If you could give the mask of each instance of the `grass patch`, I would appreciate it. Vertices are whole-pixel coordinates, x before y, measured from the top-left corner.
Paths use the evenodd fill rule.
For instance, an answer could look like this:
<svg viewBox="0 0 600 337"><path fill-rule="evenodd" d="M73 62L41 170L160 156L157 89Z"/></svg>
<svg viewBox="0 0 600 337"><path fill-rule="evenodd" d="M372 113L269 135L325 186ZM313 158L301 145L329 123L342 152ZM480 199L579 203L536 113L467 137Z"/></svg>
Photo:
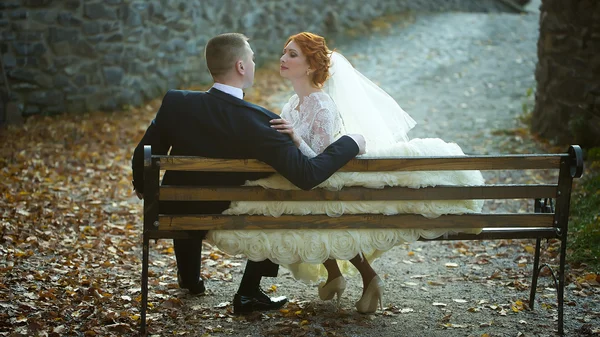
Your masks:
<svg viewBox="0 0 600 337"><path fill-rule="evenodd" d="M570 262L586 264L590 270L597 273L600 272L600 148L595 148L588 151L588 157L585 168L584 175L581 180L577 182L571 202L571 212L569 244L570 254L568 255Z"/></svg>

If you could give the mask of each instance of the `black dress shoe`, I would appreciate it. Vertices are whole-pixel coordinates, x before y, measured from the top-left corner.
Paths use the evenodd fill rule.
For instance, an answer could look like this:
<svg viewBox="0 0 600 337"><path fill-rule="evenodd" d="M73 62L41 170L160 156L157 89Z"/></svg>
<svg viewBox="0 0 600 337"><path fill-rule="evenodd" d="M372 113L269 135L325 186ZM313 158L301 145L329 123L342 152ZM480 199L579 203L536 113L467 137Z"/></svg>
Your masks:
<svg viewBox="0 0 600 337"><path fill-rule="evenodd" d="M179 273L177 275L178 283L179 287L183 289L188 289L190 293L190 294L194 295L201 294L205 293L206 289L203 280L199 280L191 285L183 281Z"/></svg>
<svg viewBox="0 0 600 337"><path fill-rule="evenodd" d="M233 303L234 309L234 314L241 314L250 313L256 311L263 311L274 310L278 309L282 307L288 302L287 298L283 296L271 298L265 293L259 289L252 295L241 295L238 293L235 294Z"/></svg>

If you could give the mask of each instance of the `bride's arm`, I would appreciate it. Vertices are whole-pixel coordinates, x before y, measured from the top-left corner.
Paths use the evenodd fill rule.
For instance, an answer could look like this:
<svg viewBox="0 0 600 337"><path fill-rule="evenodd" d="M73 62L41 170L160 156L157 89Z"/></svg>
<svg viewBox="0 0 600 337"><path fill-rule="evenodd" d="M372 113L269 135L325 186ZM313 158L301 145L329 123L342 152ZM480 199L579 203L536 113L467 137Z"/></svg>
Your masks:
<svg viewBox="0 0 600 337"><path fill-rule="evenodd" d="M302 153L303 154L309 158L312 158L317 156L318 154L314 151L311 148L305 141L301 139L301 142L299 147L298 148Z"/></svg>
<svg viewBox="0 0 600 337"><path fill-rule="evenodd" d="M278 132L288 134L291 138L294 144L302 153L309 158L317 157L317 153L311 149L309 145L299 136L297 134L289 121L284 118L285 116L282 114L280 119L274 119L270 121L271 127L276 129Z"/></svg>
<svg viewBox="0 0 600 337"><path fill-rule="evenodd" d="M309 131L309 143L307 143L300 137L296 134L290 123L286 120L287 115L285 110L281 115L281 119L272 120L273 127L282 133L288 133L300 151L307 157L312 158L323 152L330 144L334 142L334 136L336 132L335 111L325 108L321 108L314 113L312 123L305 127L310 129Z"/></svg>
<svg viewBox="0 0 600 337"><path fill-rule="evenodd" d="M322 153L330 144L334 142L334 137L336 132L335 111L326 108L322 108L317 111L314 118L309 135L309 143L308 145L315 155Z"/></svg>
<svg viewBox="0 0 600 337"><path fill-rule="evenodd" d="M308 127L310 128L309 135L309 143L307 144L304 140L300 138L299 150L307 157L312 158L323 152L330 144L334 142L334 136L336 132L335 123L335 111L326 108L322 108L317 110L314 116L312 124Z"/></svg>

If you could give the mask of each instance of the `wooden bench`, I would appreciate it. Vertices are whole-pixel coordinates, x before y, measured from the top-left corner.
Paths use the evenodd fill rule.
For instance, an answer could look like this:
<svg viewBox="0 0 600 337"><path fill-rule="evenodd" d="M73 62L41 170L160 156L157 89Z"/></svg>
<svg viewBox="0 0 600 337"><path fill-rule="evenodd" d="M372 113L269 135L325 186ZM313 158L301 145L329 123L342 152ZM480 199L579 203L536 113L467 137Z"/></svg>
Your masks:
<svg viewBox="0 0 600 337"><path fill-rule="evenodd" d="M160 172L164 170L226 172L274 172L271 167L256 160L229 160L193 157L151 155L150 145L144 147L144 209L141 332L145 334L148 291L149 240L153 239L170 238L187 238L190 230L293 229L396 228L484 228L480 234L461 234L438 238L433 240L536 239L535 255L529 305L533 309L539 271L545 267L549 267L557 287L558 305L558 331L563 334L563 312L566 244L572 181L583 174L583 155L579 146L573 145L565 154L495 155L443 157L416 157L369 159L354 159L340 170L348 172L470 170L558 170L558 182L551 184L502 184L478 186L440 186L417 189L401 187L389 187L381 189L373 189L358 187L345 188L340 191L314 189L310 191L296 190L267 190L260 187L246 187L159 186ZM247 215L171 215L159 214L158 206L161 201L213 201L217 200L236 201L265 201L269 200L288 201L423 200L453 200L457 199L534 199L534 210L527 213L494 213L447 215L432 219L412 214L388 215L345 215L333 218L325 215L285 215L277 218L265 216ZM542 239L559 239L561 243L558 282L552 269L547 265L540 266L540 245Z"/></svg>

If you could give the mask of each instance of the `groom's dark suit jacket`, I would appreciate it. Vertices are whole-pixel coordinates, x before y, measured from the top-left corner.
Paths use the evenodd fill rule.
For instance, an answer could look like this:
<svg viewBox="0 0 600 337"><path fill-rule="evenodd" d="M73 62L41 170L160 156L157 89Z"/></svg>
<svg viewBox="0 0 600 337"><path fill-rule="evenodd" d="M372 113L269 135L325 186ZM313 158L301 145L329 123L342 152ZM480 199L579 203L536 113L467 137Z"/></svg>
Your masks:
<svg viewBox="0 0 600 337"><path fill-rule="evenodd" d="M309 159L298 150L288 135L280 133L270 127L269 121L279 116L263 108L213 88L206 92L171 90L164 97L160 109L135 150L132 161L134 184L136 190L143 193L143 145L152 145L152 154L169 154L225 158L257 159L268 164L298 187L307 190L314 187L326 179L358 154L358 146L350 137L344 136L332 144L319 156ZM264 177L265 173L218 173L167 171L161 184L168 185L241 185L247 180L252 180ZM169 213L218 214L229 207L229 202L198 202L178 203L160 202L160 213ZM179 266L180 254L176 252Z"/></svg>

